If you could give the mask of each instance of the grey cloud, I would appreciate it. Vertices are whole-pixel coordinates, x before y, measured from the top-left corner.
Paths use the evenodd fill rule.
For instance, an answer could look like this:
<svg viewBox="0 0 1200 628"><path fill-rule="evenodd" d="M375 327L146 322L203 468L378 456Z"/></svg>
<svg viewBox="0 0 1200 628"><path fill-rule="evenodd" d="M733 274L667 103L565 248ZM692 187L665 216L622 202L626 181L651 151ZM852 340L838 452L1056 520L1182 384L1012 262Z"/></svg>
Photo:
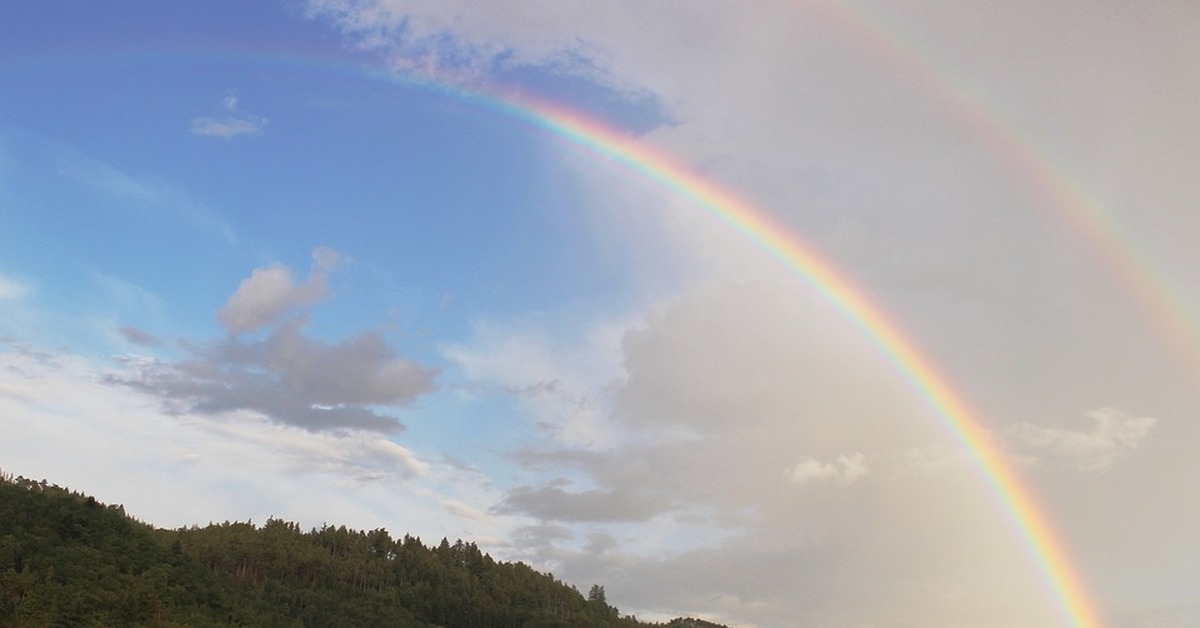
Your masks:
<svg viewBox="0 0 1200 628"><path fill-rule="evenodd" d="M538 525L523 526L514 530L512 534L513 541L517 546L534 555L552 555L556 550L556 541L567 541L575 537L572 529L564 525L551 523L543 523Z"/></svg>
<svg viewBox="0 0 1200 628"><path fill-rule="evenodd" d="M572 494L552 484L536 488L527 486L516 488L509 492L502 503L494 509L501 514L525 514L542 520L607 522L618 521L644 521L670 509L670 503L633 490L591 490Z"/></svg>
<svg viewBox="0 0 1200 628"><path fill-rule="evenodd" d="M587 543L583 549L590 554L602 554L616 549L620 547L620 541L611 534L604 532L591 532L587 538Z"/></svg>
<svg viewBox="0 0 1200 628"><path fill-rule="evenodd" d="M508 386L504 387L504 391L515 396L529 397L533 397L544 394L552 394L558 391L561 387L561 382L558 380L549 380L523 386Z"/></svg>
<svg viewBox="0 0 1200 628"><path fill-rule="evenodd" d="M263 341L246 343L233 338L195 352L194 358L174 363L156 362L142 366L136 378L123 380L125 384L154 393L191 411L213 414L242 410L259 411L274 421L316 431L342 428L388 432L403 429L398 419L371 409L373 405L404 404L434 389L435 371L396 356L379 333L373 331L332 345L303 335L303 320L296 320L279 328Z"/></svg>
<svg viewBox="0 0 1200 628"><path fill-rule="evenodd" d="M160 346L161 344L160 340L151 334L145 331L135 327L126 325L118 328L118 333L129 342L135 345L150 348Z"/></svg>
<svg viewBox="0 0 1200 628"><path fill-rule="evenodd" d="M289 268L278 263L257 269L237 289L217 316L233 335L213 343L180 342L180 348L190 356L177 362L153 360L134 365L134 374L115 381L161 396L171 409L214 415L247 410L260 413L273 421L314 431L348 429L393 433L404 428L396 417L376 410L378 406L404 405L435 389L436 371L398 356L376 330L331 343L305 335L306 316L296 314L327 295L327 273L341 261L339 252L320 246L313 253L313 271L305 281L297 283ZM133 328L122 328L122 334L133 342L147 341L149 336ZM246 341L238 333L271 327L266 337Z"/></svg>

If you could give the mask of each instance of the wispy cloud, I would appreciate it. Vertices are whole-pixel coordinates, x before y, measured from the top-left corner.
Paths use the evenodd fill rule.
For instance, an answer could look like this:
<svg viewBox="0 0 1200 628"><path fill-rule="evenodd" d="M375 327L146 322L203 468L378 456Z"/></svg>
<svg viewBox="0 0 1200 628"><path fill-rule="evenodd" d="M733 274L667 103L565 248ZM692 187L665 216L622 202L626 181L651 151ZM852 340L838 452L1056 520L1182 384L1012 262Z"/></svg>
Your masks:
<svg viewBox="0 0 1200 628"><path fill-rule="evenodd" d="M1087 430L1046 426L1025 422L1013 427L1010 432L1018 441L1035 452L1066 462L1080 470L1096 472L1110 468L1117 458L1137 448L1158 422L1155 417L1137 417L1113 408L1106 407L1090 411L1086 415L1094 424Z"/></svg>
<svg viewBox="0 0 1200 628"><path fill-rule="evenodd" d="M645 521L674 507L669 502L635 489L593 490L569 493L553 483L539 487L521 486L510 491L496 511L503 514L525 514L541 520L606 522L619 521Z"/></svg>
<svg viewBox="0 0 1200 628"><path fill-rule="evenodd" d="M604 5L574 7L579 12L547 11L541 4L520 2L511 3L427 2L396 3L383 0L308 0L307 16L331 23L359 48L379 54L393 71L413 79L475 86L498 84L527 87L570 101L576 106L617 114L635 128L653 128L667 119L659 95L638 77L614 71L613 60L621 54L598 42L611 26L629 21Z"/></svg>
<svg viewBox="0 0 1200 628"><path fill-rule="evenodd" d="M869 473L869 467L866 463L864 455L860 452L856 452L850 455L840 455L835 462L823 462L810 458L806 458L786 471L787 479L793 483L804 484L832 482L841 486L847 486Z"/></svg>
<svg viewBox="0 0 1200 628"><path fill-rule="evenodd" d="M152 176L136 175L116 167L106 162L73 149L57 146L56 151L59 170L66 176L85 185L106 197L120 202L123 207L172 216L202 231L219 237L228 242L234 242L236 238L234 229L216 209L170 182Z"/></svg>
<svg viewBox="0 0 1200 628"><path fill-rule="evenodd" d="M24 284L13 278L0 272L0 301L7 300L14 300L19 299L26 295L28 289Z"/></svg>
<svg viewBox="0 0 1200 628"><path fill-rule="evenodd" d="M228 139L243 135L254 135L261 134L268 121L265 117L248 113L242 110L236 92L230 90L212 115L194 117L191 126L191 132L198 135Z"/></svg>

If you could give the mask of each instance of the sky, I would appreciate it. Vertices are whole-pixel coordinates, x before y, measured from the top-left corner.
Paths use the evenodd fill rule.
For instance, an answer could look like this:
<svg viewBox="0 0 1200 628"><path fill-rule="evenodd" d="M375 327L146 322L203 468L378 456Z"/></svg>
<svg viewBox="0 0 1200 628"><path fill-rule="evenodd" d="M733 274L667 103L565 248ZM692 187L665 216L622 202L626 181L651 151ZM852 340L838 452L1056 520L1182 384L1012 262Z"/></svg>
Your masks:
<svg viewBox="0 0 1200 628"><path fill-rule="evenodd" d="M278 518L473 542L500 560L522 560L581 589L603 583L610 603L645 620L688 615L745 627L1028 628L1076 625L1044 556L989 469L871 322L823 283L685 192L680 172L723 190L855 287L973 413L966 421L1031 501L1101 626L1127 628L1200 626L1200 482L1200 214L1197 5L1187 2L751 2L320 0L95 3L57 0L13 5L0 22L0 470L80 489L160 527ZM671 171L604 152L598 128L674 164ZM569 112L583 137L545 122L549 111Z"/></svg>

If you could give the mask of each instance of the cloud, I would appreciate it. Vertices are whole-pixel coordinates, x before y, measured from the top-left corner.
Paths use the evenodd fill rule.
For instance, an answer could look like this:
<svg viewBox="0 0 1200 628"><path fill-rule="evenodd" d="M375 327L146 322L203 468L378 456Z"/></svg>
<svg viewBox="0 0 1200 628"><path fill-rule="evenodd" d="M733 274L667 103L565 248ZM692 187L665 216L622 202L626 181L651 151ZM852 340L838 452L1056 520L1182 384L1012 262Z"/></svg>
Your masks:
<svg viewBox="0 0 1200 628"><path fill-rule="evenodd" d="M312 305L324 299L328 293L327 275L337 265L341 258L340 254L332 249L321 247L313 252L314 267L310 275L303 283L297 283L292 270L286 266L276 263L253 270L250 277L244 280L218 313L218 321L234 334L258 330L278 322L298 309Z"/></svg>
<svg viewBox="0 0 1200 628"><path fill-rule="evenodd" d="M393 3L370 0L312 0L307 3L308 17L330 21L362 49L379 52L387 58L393 70L415 76L436 79L479 80L505 65L544 64L555 58L560 66L585 65L586 56L576 52L585 46L579 41L548 29L542 31L539 37L531 36L520 46L514 46L503 29L480 28L487 20L471 19L462 7L432 3L412 3L402 7ZM448 27L447 22L457 22L456 27Z"/></svg>
<svg viewBox="0 0 1200 628"><path fill-rule="evenodd" d="M478 322L470 343L454 343L442 347L442 354L468 378L477 391L495 391L516 399L527 417L536 425L564 442L596 446L610 437L600 425L606 414L606 390L620 375L617 351L627 323L609 319L581 323L558 335L551 332L552 322L544 317L535 316L517 323Z"/></svg>
<svg viewBox="0 0 1200 628"><path fill-rule="evenodd" d="M1025 422L1013 427L1009 432L1016 440L1030 449L1064 461L1081 470L1094 472L1109 469L1117 458L1137 448L1159 420L1152 417L1136 417L1107 406L1089 412L1085 415L1095 423L1091 430L1074 430L1066 428L1044 426Z"/></svg>
<svg viewBox="0 0 1200 628"><path fill-rule="evenodd" d="M0 451L5 469L84 490L112 503L124 503L131 514L164 527L199 524L212 520L283 517L314 527L330 520L367 529L405 521L409 531L446 533L456 529L422 520L433 509L416 485L444 476L440 468L381 434L366 432L314 432L271 421L257 413L242 412L223 421L189 413L163 415L157 399L133 387L110 385L111 380L129 378L136 364L110 364L68 353L50 353L11 343L0 343L0 414L6 417ZM442 499L456 491L449 487Z"/></svg>
<svg viewBox="0 0 1200 628"><path fill-rule="evenodd" d="M330 23L358 48L378 54L392 70L413 80L467 85L472 87L502 85L505 89L533 90L595 114L616 118L630 128L646 131L670 120L658 95L641 82L613 69L614 51L600 43L616 21L628 23L627 15L606 5L580 6L547 11L543 5L522 2L498 4L423 1L396 3L385 0L308 0L307 16Z"/></svg>
<svg viewBox="0 0 1200 628"><path fill-rule="evenodd" d="M785 472L789 481L799 484L806 484L822 482L833 482L842 486L847 486L869 473L869 468L866 464L864 455L860 452L856 452L850 456L840 455L834 463L824 463L814 459L808 458L796 464Z"/></svg>
<svg viewBox="0 0 1200 628"><path fill-rule="evenodd" d="M398 356L388 345L382 333L373 331L331 343L305 335L306 317L301 314L304 309L327 296L326 273L342 259L336 251L322 247L313 251L314 269L308 280L297 284L289 268L278 263L255 270L238 288L217 316L233 335L212 343L183 343L189 358L175 362L150 359L133 364L135 374L113 380L164 398L173 411L217 415L248 411L260 414L273 421L314 431L343 429L394 432L403 429L398 419L377 409L381 406L405 405L435 389L435 370ZM271 327L265 338L245 340L237 333ZM142 338L136 329L122 332L132 341Z"/></svg>
<svg viewBox="0 0 1200 628"><path fill-rule="evenodd" d="M28 292L28 288L22 283L10 277L0 273L0 301L9 300L16 300L22 298Z"/></svg>
<svg viewBox="0 0 1200 628"><path fill-rule="evenodd" d="M672 508L668 502L634 490L625 489L613 490L590 490L572 494L554 485L536 487L523 486L511 490L494 510L501 514L523 514L547 521L552 520L578 522L644 521Z"/></svg>
<svg viewBox="0 0 1200 628"><path fill-rule="evenodd" d="M135 208L148 213L174 217L201 231L218 237L230 243L237 240L236 232L220 213L203 201L168 181L156 177L130 173L101 160L68 147L53 145L57 169L64 175L83 184L107 198L115 200L120 208Z"/></svg>
<svg viewBox="0 0 1200 628"><path fill-rule="evenodd" d="M137 365L136 376L116 380L164 398L175 411L214 415L246 411L258 412L276 422L315 431L346 429L393 432L403 429L399 419L374 409L382 405L405 405L434 389L435 371L395 355L379 332L370 332L332 344L303 335L304 320L294 320L278 328L263 340L246 343L233 337L215 344L192 347L192 358L177 362L152 361Z"/></svg>
<svg viewBox="0 0 1200 628"><path fill-rule="evenodd" d="M126 340L131 343L142 347L151 348L161 346L161 341L150 333L136 327L127 325L124 325L117 328L118 333Z"/></svg>
<svg viewBox="0 0 1200 628"><path fill-rule="evenodd" d="M620 368L595 425L605 436L590 442L548 438L511 456L539 480L525 482L505 494L491 512L565 526L569 537L513 537L514 551L575 582L607 582L611 600L642 617L664 617L704 609L712 618L761 625L888 625L889 618L906 617L921 625L1039 626L1053 621L1018 550L1020 545L971 469L970 456L949 456L945 463L913 469L912 451L959 451L959 447L870 345L814 295L787 289L770 279L699 284L660 304L608 346ZM531 384L550 379L563 352L529 350L520 354L544 356L542 367L520 379Z"/></svg>
<svg viewBox="0 0 1200 628"><path fill-rule="evenodd" d="M198 116L192 120L191 132L198 135L228 139L243 135L254 135L261 134L267 122L266 118L242 112L239 107L239 102L235 92L229 91L222 101L216 114L212 116Z"/></svg>

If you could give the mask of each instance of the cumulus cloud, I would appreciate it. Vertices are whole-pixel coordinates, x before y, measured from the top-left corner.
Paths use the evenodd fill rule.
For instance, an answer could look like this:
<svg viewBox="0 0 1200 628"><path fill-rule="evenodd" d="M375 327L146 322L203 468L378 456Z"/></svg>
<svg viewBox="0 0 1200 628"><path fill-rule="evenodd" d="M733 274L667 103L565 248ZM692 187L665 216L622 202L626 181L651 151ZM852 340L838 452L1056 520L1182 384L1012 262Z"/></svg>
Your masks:
<svg viewBox="0 0 1200 628"><path fill-rule="evenodd" d="M1034 451L1062 460L1081 470L1094 472L1109 469L1117 458L1137 448L1158 421L1155 417L1137 417L1113 408L1106 407L1091 411L1085 414L1093 423L1091 430L1083 430L1046 426L1025 422L1013 427L1010 432L1017 441Z"/></svg>
<svg viewBox="0 0 1200 628"><path fill-rule="evenodd" d="M786 471L786 476L792 483L801 484L831 482L843 486L847 486L853 483L859 478L869 473L869 468L865 461L864 455L859 451L849 455L840 455L835 462L826 463L810 458L804 459Z"/></svg>
<svg viewBox="0 0 1200 628"><path fill-rule="evenodd" d="M566 526L575 533L563 539L513 537L514 550L577 582L606 581L612 598L641 615L680 613L702 608L729 621L765 625L876 625L883 615L919 618L921 625L1040 625L1042 604L1008 530L962 456L915 474L908 453L956 447L925 408L869 346L816 299L766 280L750 282L719 282L691 288L627 327L617 350L622 374L609 393L613 401L600 426L622 445L595 447L586 442L550 442L514 453L512 458L533 474L571 479L531 482L507 492L492 512ZM1001 571L1011 586L993 582ZM1003 605L1015 597L1029 603ZM852 486L855 490L810 490Z"/></svg>
<svg viewBox="0 0 1200 628"><path fill-rule="evenodd" d="M304 320L294 320L276 329L262 341L244 342L232 337L216 344L195 346L192 358L177 362L152 361L139 366L136 376L119 381L163 397L177 410L212 415L244 410L256 411L276 422L302 427L309 430L353 429L389 432L404 428L397 418L374 409L381 405L403 405L434 389L435 371L396 355L379 332L370 332L333 344L303 335Z"/></svg>
<svg viewBox="0 0 1200 628"><path fill-rule="evenodd" d="M332 249L318 248L314 253L314 271L304 283L296 283L289 268L279 264L257 269L242 283L218 316L234 335L217 342L184 344L190 357L175 363L153 359L135 363L135 374L115 380L165 398L174 411L214 415L245 411L258 413L276 422L315 431L345 429L393 432L403 429L398 419L377 409L382 406L405 405L434 389L435 370L398 356L377 330L332 343L305 335L306 317L296 313L326 296L326 274L341 257ZM271 326L264 339L245 340L236 333ZM135 340L141 337L130 331L125 337Z"/></svg>
<svg viewBox="0 0 1200 628"><path fill-rule="evenodd" d="M266 118L246 113L239 108L239 101L235 92L229 91L217 109L217 112L210 116L197 116L192 120L191 132L198 135L228 139L243 135L256 135L262 132L267 122Z"/></svg>
<svg viewBox="0 0 1200 628"><path fill-rule="evenodd" d="M297 283L292 270L287 266L277 263L255 269L249 278L243 280L237 289L217 315L218 320L233 334L257 330L280 321L284 317L300 308L312 305L324 299L328 293L327 276L342 258L337 251L322 246L313 252L314 267L310 275L303 283Z"/></svg>

